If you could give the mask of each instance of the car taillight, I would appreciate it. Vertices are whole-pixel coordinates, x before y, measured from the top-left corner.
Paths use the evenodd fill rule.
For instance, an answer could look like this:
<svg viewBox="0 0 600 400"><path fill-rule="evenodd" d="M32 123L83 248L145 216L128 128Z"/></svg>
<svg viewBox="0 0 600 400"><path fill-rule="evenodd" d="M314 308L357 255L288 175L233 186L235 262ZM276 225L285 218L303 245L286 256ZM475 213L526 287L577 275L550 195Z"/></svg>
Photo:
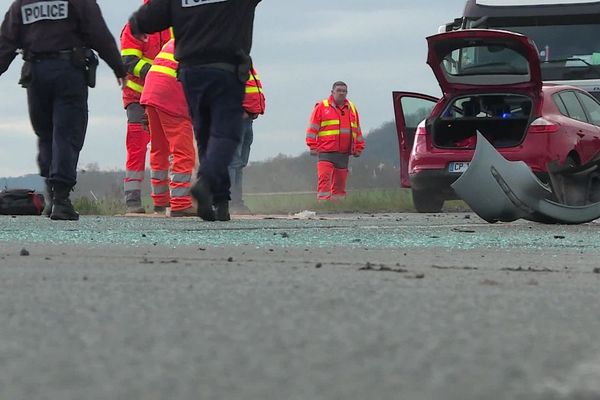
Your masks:
<svg viewBox="0 0 600 400"><path fill-rule="evenodd" d="M560 128L560 124L556 123L557 122L552 122L544 118L540 117L535 120L529 125L528 132L531 133L553 133L557 132Z"/></svg>
<svg viewBox="0 0 600 400"><path fill-rule="evenodd" d="M426 138L427 132L424 120L417 126L415 134L413 147L412 154L419 154L423 153L427 151L427 140Z"/></svg>

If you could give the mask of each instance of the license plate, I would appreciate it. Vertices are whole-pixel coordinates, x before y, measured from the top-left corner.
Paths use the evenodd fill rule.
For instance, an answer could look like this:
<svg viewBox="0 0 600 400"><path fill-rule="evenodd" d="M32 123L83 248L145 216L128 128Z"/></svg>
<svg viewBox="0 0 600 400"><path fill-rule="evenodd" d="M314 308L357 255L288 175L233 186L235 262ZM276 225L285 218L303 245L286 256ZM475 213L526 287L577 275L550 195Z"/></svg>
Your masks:
<svg viewBox="0 0 600 400"><path fill-rule="evenodd" d="M451 173L461 173L465 172L468 168L470 163L468 162L450 162L448 167L448 171Z"/></svg>

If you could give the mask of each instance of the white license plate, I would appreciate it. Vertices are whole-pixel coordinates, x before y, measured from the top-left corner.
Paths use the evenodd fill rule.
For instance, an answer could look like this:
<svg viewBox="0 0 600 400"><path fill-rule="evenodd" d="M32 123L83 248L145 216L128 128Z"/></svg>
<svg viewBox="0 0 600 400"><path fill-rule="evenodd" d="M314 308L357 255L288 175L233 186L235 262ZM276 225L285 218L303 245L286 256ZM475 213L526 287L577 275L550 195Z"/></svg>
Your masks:
<svg viewBox="0 0 600 400"><path fill-rule="evenodd" d="M468 162L450 162L448 166L448 171L451 173L461 173L465 172L468 168L470 163Z"/></svg>

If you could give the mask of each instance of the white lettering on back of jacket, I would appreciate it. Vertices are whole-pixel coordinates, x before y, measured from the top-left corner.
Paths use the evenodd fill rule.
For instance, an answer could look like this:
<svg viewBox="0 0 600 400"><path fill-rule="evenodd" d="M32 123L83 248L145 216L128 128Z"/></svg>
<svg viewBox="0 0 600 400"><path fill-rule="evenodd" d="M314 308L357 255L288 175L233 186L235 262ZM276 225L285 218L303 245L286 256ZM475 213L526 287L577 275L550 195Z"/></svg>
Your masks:
<svg viewBox="0 0 600 400"><path fill-rule="evenodd" d="M23 24L26 25L45 20L62 20L68 18L68 1L62 0L56 0L54 1L41 1L22 6L21 9Z"/></svg>
<svg viewBox="0 0 600 400"><path fill-rule="evenodd" d="M224 2L230 0L182 0L182 7L192 7L206 5L216 3Z"/></svg>

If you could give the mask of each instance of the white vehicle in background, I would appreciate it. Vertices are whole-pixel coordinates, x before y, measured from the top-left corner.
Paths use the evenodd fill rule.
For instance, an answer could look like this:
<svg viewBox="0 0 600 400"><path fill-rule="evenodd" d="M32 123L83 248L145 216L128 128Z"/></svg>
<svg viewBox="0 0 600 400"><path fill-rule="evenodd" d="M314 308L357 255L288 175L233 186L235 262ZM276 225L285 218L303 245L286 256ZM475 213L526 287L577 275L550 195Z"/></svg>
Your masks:
<svg viewBox="0 0 600 400"><path fill-rule="evenodd" d="M467 0L462 17L440 28L440 32L474 28L512 31L526 35L535 42L539 52L542 71L543 82L576 86L587 91L600 100L600 1L569 1L547 0L543 1L525 0Z"/></svg>

